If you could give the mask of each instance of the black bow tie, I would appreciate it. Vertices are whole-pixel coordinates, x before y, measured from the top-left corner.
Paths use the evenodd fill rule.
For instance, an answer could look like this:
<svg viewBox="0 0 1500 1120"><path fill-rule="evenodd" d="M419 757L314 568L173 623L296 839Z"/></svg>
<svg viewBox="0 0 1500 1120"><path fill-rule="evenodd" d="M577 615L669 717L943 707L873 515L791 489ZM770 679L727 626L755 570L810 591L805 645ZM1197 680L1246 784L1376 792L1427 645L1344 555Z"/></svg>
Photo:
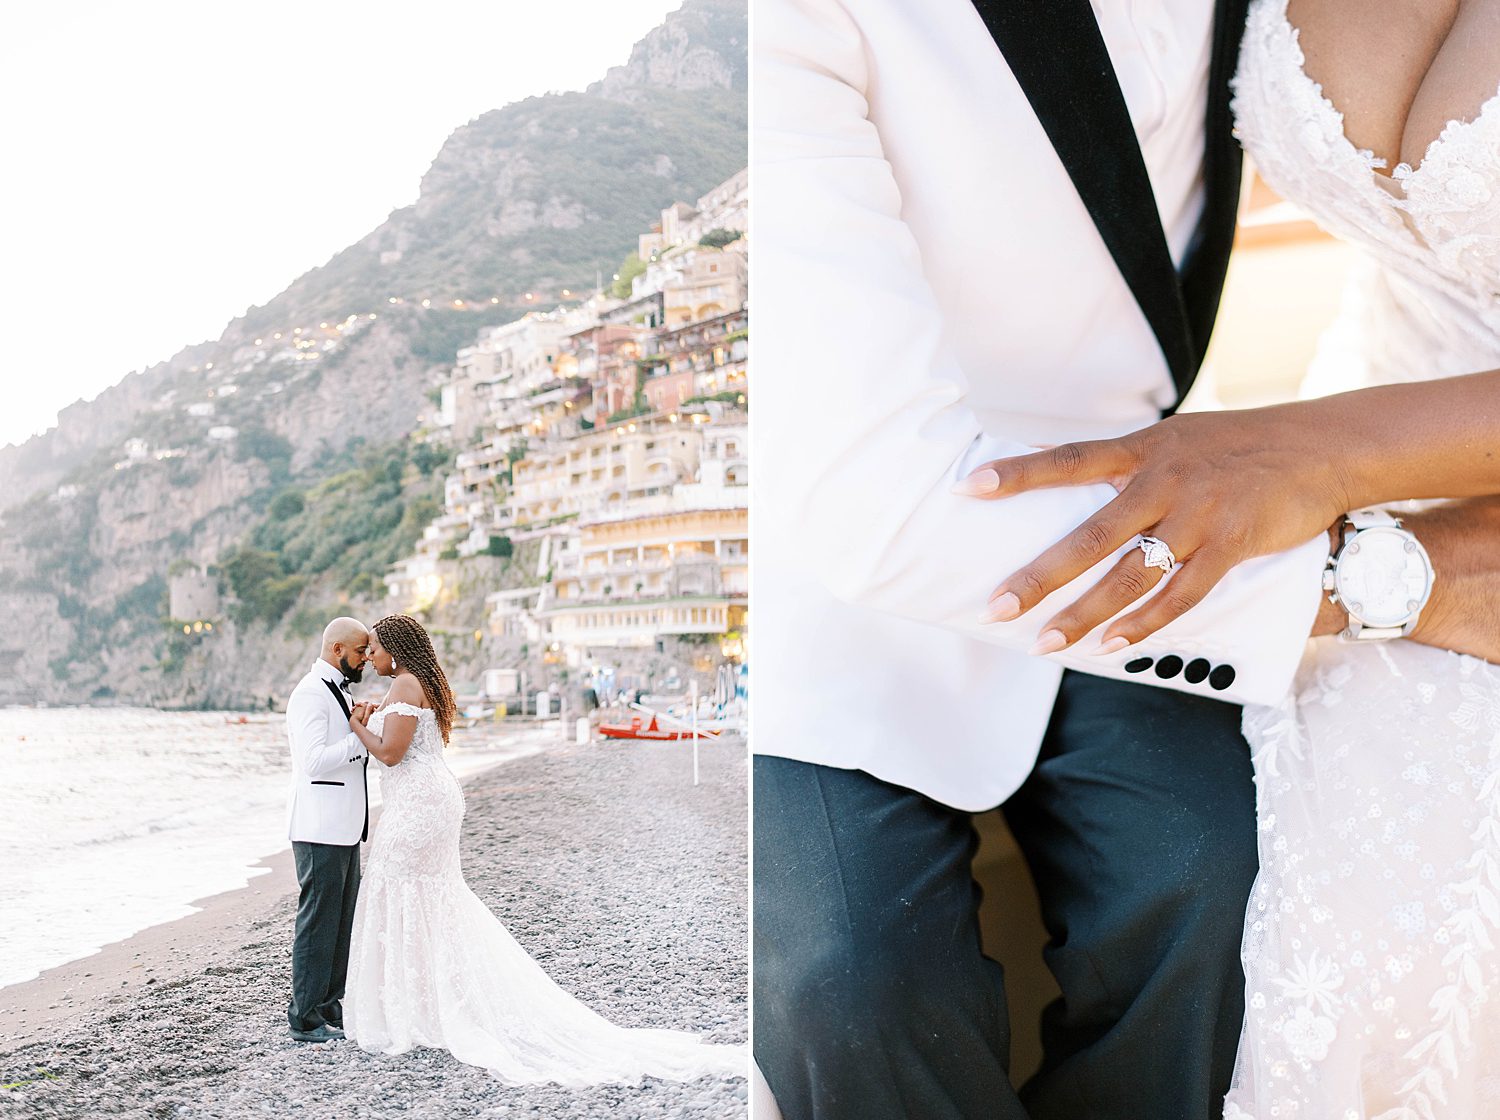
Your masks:
<svg viewBox="0 0 1500 1120"><path fill-rule="evenodd" d="M350 691L349 681L344 680L339 683L339 689L348 695Z"/></svg>

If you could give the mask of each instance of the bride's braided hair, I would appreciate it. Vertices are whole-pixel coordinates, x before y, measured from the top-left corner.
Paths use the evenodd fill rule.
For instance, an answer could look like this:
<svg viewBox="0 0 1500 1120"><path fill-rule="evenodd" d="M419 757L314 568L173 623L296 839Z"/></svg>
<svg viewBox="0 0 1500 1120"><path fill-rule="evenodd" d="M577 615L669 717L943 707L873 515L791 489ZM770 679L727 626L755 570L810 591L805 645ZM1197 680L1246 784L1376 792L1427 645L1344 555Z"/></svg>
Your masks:
<svg viewBox="0 0 1500 1120"><path fill-rule="evenodd" d="M456 707L452 691L426 631L418 621L405 614L393 614L376 621L372 628L382 646L389 651L397 664L406 668L419 680L428 702L433 708L444 742L448 742Z"/></svg>

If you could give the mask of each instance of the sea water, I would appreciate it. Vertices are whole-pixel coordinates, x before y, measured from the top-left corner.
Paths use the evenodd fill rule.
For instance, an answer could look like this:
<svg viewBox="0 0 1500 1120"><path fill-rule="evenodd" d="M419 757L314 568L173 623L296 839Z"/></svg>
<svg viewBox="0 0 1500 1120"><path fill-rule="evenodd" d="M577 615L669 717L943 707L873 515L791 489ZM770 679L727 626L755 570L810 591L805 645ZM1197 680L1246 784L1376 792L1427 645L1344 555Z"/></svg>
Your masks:
<svg viewBox="0 0 1500 1120"><path fill-rule="evenodd" d="M284 715L262 713L170 712L134 708L10 709L0 711L0 987L31 979L44 970L84 956L146 928L191 914L196 900L239 887L268 870L255 864L287 847L286 812L290 765ZM486 729L455 733L445 761L460 776L541 749L542 737ZM369 786L372 807L379 804L379 782L372 773Z"/></svg>

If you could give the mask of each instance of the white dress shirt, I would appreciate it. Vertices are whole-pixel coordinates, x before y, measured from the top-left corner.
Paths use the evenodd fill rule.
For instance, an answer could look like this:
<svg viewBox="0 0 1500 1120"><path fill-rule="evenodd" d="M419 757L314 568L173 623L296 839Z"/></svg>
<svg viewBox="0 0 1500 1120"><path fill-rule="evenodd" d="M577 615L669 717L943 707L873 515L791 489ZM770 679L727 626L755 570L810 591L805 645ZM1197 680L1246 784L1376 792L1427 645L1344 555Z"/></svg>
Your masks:
<svg viewBox="0 0 1500 1120"><path fill-rule="evenodd" d="M1323 541L1240 566L1195 610L1138 646L1105 658L1088 656L1098 633L1047 659L1026 656L1044 622L1114 564L1114 556L1012 624L978 623L992 589L1115 495L1107 485L1045 490L993 503L952 495L950 487L983 462L1050 443L1120 434L1153 423L1175 394L1157 342L1006 63L968 0L757 0L751 38L757 390L752 501L755 687L753 745L757 752L864 770L962 809L993 807L1017 787L1032 767L1064 667L1242 702L1273 702L1287 689L1316 614ZM1095 9L1137 132L1172 252L1179 263L1202 209L1203 124L1213 7L1209 0L1100 0Z"/></svg>
<svg viewBox="0 0 1500 1120"><path fill-rule="evenodd" d="M335 666L319 658L294 689L287 703L287 728L293 771L288 803L288 835L290 840L342 845L359 844L364 827L368 803L366 787L365 748L349 726L348 717L325 683L343 684L343 673Z"/></svg>

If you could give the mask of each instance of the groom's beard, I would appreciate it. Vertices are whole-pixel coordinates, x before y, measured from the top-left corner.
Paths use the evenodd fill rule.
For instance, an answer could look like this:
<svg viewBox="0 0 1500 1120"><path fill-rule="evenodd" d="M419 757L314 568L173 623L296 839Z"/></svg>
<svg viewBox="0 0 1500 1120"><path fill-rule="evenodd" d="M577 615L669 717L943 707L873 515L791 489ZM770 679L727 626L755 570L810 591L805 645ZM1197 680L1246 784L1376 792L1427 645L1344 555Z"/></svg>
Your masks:
<svg viewBox="0 0 1500 1120"><path fill-rule="evenodd" d="M346 681L351 684L360 682L362 678L363 670L362 666L358 668L351 667L346 658L340 657L339 666Z"/></svg>

